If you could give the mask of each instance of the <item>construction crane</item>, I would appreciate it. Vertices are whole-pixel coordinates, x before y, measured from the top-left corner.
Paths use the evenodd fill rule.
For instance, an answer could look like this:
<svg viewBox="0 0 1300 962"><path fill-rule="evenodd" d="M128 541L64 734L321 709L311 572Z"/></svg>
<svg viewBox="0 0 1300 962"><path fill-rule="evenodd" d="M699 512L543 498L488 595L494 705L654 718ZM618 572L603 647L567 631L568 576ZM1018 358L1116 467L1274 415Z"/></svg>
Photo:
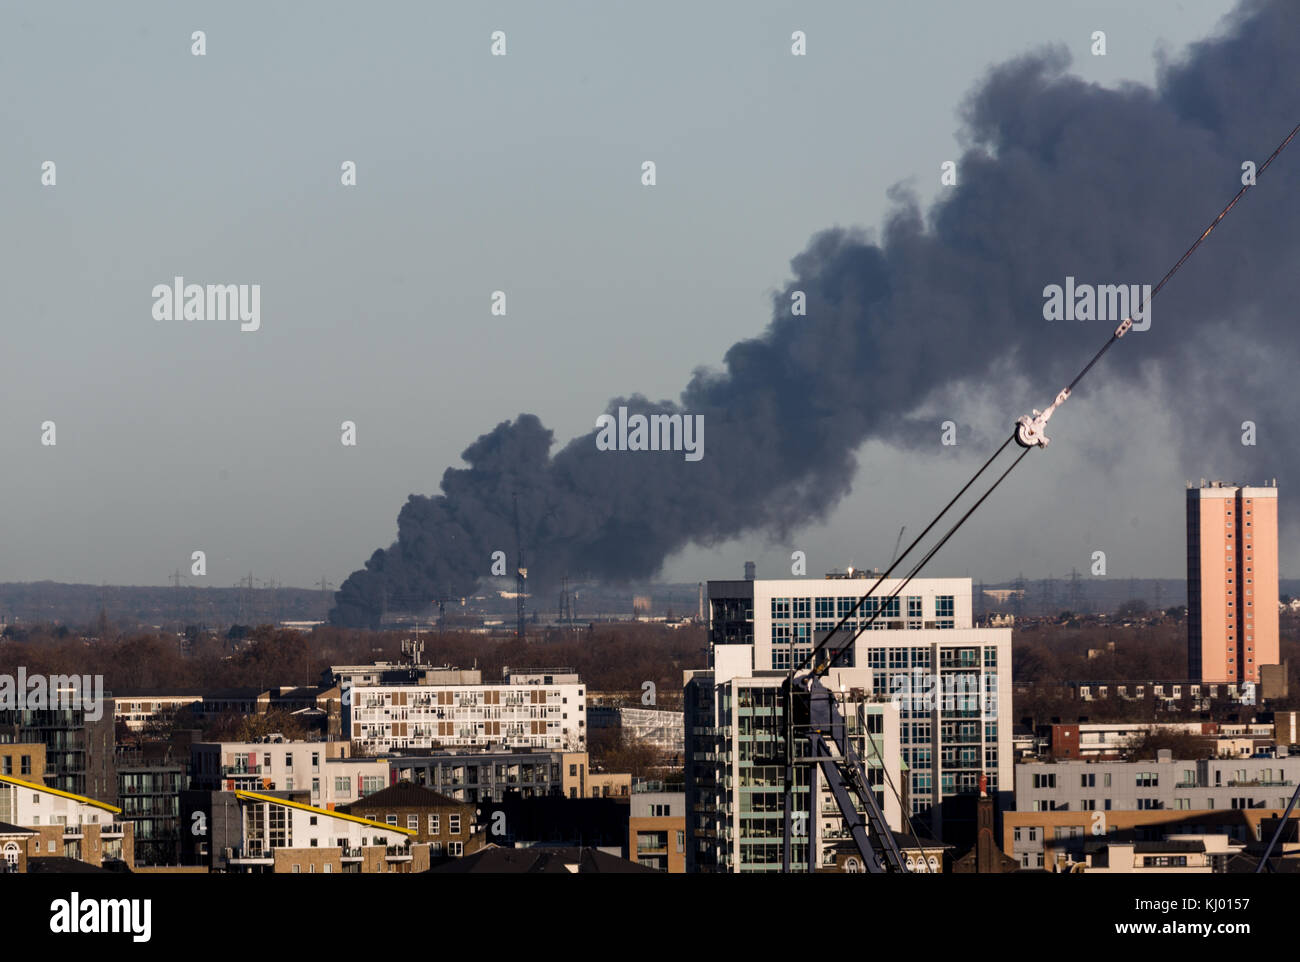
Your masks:
<svg viewBox="0 0 1300 962"><path fill-rule="evenodd" d="M808 852L809 870L814 870L816 825L819 821L815 772L820 768L868 873L907 872L861 763L853 751L838 703L820 679L848 653L859 635L870 628L888 605L877 602L868 619L847 633L844 627L1000 456L1013 442L1022 450L975 501L913 565L884 601L896 599L908 584L1031 451L1048 447L1047 422L1107 351L1133 328L1132 318L1126 316L1087 364L1044 410L1017 418L1011 433L921 533L857 601L796 665L792 662L782 690L785 709L785 783L783 871L790 871L792 839L795 835L793 806L794 768L796 762L810 765L808 822L810 826ZM1300 132L1299 123L1257 170L1255 179L1245 184L1146 296L1133 313L1139 316L1280 154ZM1298 788L1256 870L1262 872L1300 796ZM863 808L861 814L854 804L854 796Z"/></svg>

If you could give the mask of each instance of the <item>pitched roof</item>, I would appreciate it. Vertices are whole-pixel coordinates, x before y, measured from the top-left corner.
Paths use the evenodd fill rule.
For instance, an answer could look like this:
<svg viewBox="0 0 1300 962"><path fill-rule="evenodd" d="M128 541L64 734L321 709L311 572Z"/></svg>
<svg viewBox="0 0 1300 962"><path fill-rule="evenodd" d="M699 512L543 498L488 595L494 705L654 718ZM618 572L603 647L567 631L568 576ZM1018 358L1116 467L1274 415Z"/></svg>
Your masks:
<svg viewBox="0 0 1300 962"><path fill-rule="evenodd" d="M96 807L114 814L120 814L123 809L89 797L78 795L10 776L0 775L0 782L11 784L20 788L29 789L35 792L44 792L60 797Z"/></svg>
<svg viewBox="0 0 1300 962"><path fill-rule="evenodd" d="M249 791L237 790L233 792L238 800L248 800L279 805L304 811L320 816L325 816L370 826L412 837L418 834L416 830L395 826L336 810L329 810L297 802L284 798Z"/></svg>
<svg viewBox="0 0 1300 962"><path fill-rule="evenodd" d="M0 822L0 836L7 835L22 834L31 835L38 834L35 830L15 825L5 822Z"/></svg>
<svg viewBox="0 0 1300 962"><path fill-rule="evenodd" d="M349 810L374 806L389 807L434 807L463 806L468 805L442 793L408 782L401 782L363 797L349 806Z"/></svg>
<svg viewBox="0 0 1300 962"><path fill-rule="evenodd" d="M519 849L491 846L465 858L455 859L428 870L428 874L574 874L574 865L578 874L610 873L623 874L664 874L647 867L593 848L565 847L538 847Z"/></svg>
<svg viewBox="0 0 1300 962"><path fill-rule="evenodd" d="M94 874L130 872L129 868L123 863L115 863L114 867L100 867L77 859L57 856L30 857L27 861L27 873L32 874Z"/></svg>

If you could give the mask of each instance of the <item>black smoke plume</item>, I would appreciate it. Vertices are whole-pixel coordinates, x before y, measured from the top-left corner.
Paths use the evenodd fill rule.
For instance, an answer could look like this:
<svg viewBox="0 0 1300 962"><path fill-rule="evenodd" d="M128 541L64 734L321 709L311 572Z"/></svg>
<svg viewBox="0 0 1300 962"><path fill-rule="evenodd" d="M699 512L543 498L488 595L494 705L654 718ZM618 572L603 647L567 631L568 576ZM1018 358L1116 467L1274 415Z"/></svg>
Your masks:
<svg viewBox="0 0 1300 962"><path fill-rule="evenodd" d="M1110 90L1068 75L1069 55L1055 48L997 66L973 92L964 109L958 180L924 216L915 200L900 194L876 244L854 231L821 232L792 262L793 280L774 297L773 319L761 336L732 346L720 371L698 369L676 404L634 396L612 400L608 409L705 415L704 460L688 463L680 453L598 452L594 430L550 456L552 434L531 413L498 425L464 451L469 468L446 471L439 496L412 495L399 514L397 542L373 556L341 586L332 619L347 625L375 624L381 609L424 608L435 598L464 596L488 573L492 550L513 551L512 495L516 490L532 590L567 576L620 580L652 577L670 554L690 544L711 544L757 529L779 534L825 516L849 490L857 467L854 450L871 437L911 444L908 416L936 392L963 386L978 391L1006 370L1029 376L1038 394L1023 401L1043 406L1102 342L1112 324L1043 320L1043 288L1070 275L1087 283L1154 283L1240 186L1244 161L1260 164L1300 117L1300 2L1243 2L1220 35L1192 47L1180 61L1161 64L1156 88L1133 84ZM1179 421L1205 452L1205 418L1253 419L1276 443L1253 454L1257 477L1279 475L1298 458L1287 386L1300 358L1295 289L1300 273L1300 145L1292 145L1153 306L1152 327L1106 357L1104 378L1133 379L1142 363L1164 366L1170 391L1151 403L1181 406ZM806 291L807 316L791 316L791 292Z"/></svg>

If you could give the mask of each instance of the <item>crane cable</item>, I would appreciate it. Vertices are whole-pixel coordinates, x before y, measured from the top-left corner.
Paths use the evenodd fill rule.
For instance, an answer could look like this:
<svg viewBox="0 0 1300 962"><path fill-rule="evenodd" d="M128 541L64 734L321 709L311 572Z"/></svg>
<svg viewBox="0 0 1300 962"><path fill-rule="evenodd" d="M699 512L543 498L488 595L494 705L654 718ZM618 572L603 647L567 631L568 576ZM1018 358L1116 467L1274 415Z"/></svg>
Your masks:
<svg viewBox="0 0 1300 962"><path fill-rule="evenodd" d="M978 470L887 570L795 668L791 668L790 677L814 662L816 656L858 611L873 594L995 460L1013 439L1026 449L943 537L912 569L887 599L895 598L961 526L1033 447L1046 447L1047 439L1040 434L1045 422L1114 343L1132 328L1131 316L1124 319L1109 338L1043 414L1035 413L1035 418L1022 417L1016 429ZM1257 170L1255 178L1245 183L1142 301L1135 313L1140 314L1181 268L1275 160L1300 132L1298 123ZM885 609L882 604L822 669L832 667L853 640L875 623ZM1037 428L1029 432L1020 431L1021 426ZM1035 440L1028 445L1021 439L1028 436Z"/></svg>
<svg viewBox="0 0 1300 962"><path fill-rule="evenodd" d="M857 626L851 638L836 650L829 660L817 666L816 657L857 613L883 583L983 474L1013 440L1025 449L908 572L899 584L884 600L894 600L1034 447L1046 447L1048 440L1043 433L1046 422L1108 350L1132 328L1131 315L1124 319L1102 346L1044 412L1034 411L1034 415L1020 418L1014 430L925 528L876 580L872 586L795 667L792 657L787 680L787 690L792 692L795 673L813 664L815 674L820 676L835 665L861 634L873 626L887 608L879 603L867 621ZM1213 220L1143 299L1135 312L1139 315L1226 217L1250 188L1300 132L1298 123L1257 170L1254 178L1244 184ZM886 783L904 811L904 818L911 824L901 797L886 772ZM787 740L793 734L787 724Z"/></svg>

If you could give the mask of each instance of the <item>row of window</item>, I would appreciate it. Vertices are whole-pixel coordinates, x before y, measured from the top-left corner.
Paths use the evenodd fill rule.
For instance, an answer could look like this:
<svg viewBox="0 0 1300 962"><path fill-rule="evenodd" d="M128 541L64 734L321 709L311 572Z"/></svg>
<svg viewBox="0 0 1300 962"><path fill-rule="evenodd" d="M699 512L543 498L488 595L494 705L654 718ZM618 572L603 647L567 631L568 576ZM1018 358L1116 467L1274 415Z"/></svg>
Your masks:
<svg viewBox="0 0 1300 962"><path fill-rule="evenodd" d="M461 835L461 815L457 813L448 815L448 830L451 835ZM436 813L427 814L428 834L435 835L440 834L440 815ZM415 814L408 814L406 818L406 828L418 831L419 825L419 816ZM386 814L386 824L397 826L399 817L395 814Z"/></svg>
<svg viewBox="0 0 1300 962"><path fill-rule="evenodd" d="M771 617L775 620L781 619L842 618L849 616L860 599L852 597L775 598L771 598ZM899 596L878 598L874 597L866 598L856 610L857 616L866 619L876 616L880 618L901 618L901 600ZM935 617L939 619L955 618L955 596L938 594L935 598ZM923 596L906 596L908 618L922 618Z"/></svg>

